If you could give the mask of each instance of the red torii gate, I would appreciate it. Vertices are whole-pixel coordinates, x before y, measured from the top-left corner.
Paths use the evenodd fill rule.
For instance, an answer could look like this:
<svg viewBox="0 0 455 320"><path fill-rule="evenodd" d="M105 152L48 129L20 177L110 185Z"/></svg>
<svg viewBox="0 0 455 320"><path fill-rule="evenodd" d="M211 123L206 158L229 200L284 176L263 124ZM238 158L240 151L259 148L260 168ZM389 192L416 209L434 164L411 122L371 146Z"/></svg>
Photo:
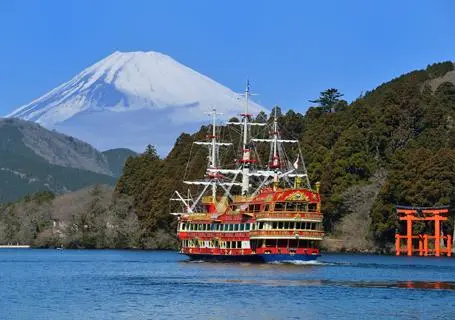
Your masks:
<svg viewBox="0 0 455 320"><path fill-rule="evenodd" d="M448 206L440 207L413 207L397 206L396 209L400 221L406 221L407 230L406 235L401 235L397 232L395 236L395 243L396 255L406 252L408 256L412 256L414 251L417 251L413 249L413 239L418 239L418 250L420 256L427 256L430 254L437 256L444 254L451 257L452 249L452 235L441 235L441 221L448 221ZM412 235L412 225L413 221L434 221L434 235L424 234ZM407 243L406 250L401 250L401 239L406 239ZM434 248L430 249L428 245L430 240L434 240ZM447 244L445 248L441 248L441 240L446 240Z"/></svg>

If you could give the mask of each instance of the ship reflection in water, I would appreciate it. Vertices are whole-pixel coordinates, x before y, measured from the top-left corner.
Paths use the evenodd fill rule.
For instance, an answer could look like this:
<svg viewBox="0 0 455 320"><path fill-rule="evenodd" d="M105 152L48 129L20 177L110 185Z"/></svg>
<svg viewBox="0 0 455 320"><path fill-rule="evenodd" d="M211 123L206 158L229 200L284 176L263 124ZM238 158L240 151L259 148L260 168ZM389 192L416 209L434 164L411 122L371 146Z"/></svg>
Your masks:
<svg viewBox="0 0 455 320"><path fill-rule="evenodd" d="M415 281L397 281L371 282L341 281L319 280L276 280L270 279L264 280L242 279L226 279L222 280L218 279L209 279L208 282L213 283L227 283L251 285L274 286L302 286L306 287L315 286L340 286L358 288L402 288L406 289L445 290L455 290L455 282L447 282L439 281L435 282Z"/></svg>

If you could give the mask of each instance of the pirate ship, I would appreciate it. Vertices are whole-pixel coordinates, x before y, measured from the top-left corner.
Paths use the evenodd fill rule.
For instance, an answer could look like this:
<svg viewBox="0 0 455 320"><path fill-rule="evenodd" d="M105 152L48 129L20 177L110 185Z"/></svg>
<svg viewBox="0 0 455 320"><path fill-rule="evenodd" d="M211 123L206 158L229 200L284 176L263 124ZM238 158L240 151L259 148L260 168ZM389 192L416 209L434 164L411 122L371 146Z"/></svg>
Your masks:
<svg viewBox="0 0 455 320"><path fill-rule="evenodd" d="M220 149L233 143L219 141L217 133L217 113L215 109L210 112L212 118L211 131L206 141L197 141L193 143L208 147L209 155L205 177L198 181L184 181L184 183L199 189L196 197L176 191L171 199L180 203L179 212L171 213L178 216L178 237L181 247L180 252L193 259L208 260L266 262L307 261L316 259L319 255L318 243L323 239L322 217L320 206L319 184L315 189L311 188L300 147L297 140L283 139L279 131L276 110L271 124L252 122L252 115L248 113L249 86L248 83L243 98L245 100L245 110L239 122L228 122L227 126L239 126L241 139L240 157L235 168L231 169L222 168L220 161ZM265 143L269 145L269 157L267 163L261 166L254 151L256 146ZM252 137L252 128L256 126L269 128L269 137L262 139ZM291 161L286 151L286 145L293 146L295 161Z"/></svg>

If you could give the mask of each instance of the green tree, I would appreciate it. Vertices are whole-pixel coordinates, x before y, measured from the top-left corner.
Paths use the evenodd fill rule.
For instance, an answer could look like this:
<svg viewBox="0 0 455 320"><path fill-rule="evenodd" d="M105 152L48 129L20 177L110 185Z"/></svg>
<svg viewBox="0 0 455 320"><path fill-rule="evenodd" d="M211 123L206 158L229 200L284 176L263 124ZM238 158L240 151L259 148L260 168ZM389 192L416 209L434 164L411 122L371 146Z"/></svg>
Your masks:
<svg viewBox="0 0 455 320"><path fill-rule="evenodd" d="M326 112L335 112L336 106L341 100L340 98L345 95L338 91L338 89L332 88L326 90L321 92L319 98L314 100L310 100L310 102L314 103L318 103Z"/></svg>
<svg viewBox="0 0 455 320"><path fill-rule="evenodd" d="M155 159L159 159L159 156L157 152L155 147L150 144L148 144L144 153L144 155L150 158Z"/></svg>

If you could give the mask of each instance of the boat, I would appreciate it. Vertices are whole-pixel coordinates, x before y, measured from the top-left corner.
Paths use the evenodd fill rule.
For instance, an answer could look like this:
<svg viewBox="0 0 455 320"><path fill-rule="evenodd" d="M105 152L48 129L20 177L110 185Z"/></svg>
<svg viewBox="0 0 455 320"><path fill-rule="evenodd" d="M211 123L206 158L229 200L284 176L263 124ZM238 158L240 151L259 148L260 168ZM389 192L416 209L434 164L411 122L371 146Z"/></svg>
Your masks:
<svg viewBox="0 0 455 320"><path fill-rule="evenodd" d="M194 181L184 180L185 184L190 186L186 193L176 190L170 200L180 204L178 211L171 213L178 217L177 235L180 243L180 252L194 260L211 261L236 261L269 263L278 262L313 261L320 256L319 245L324 235L322 223L321 202L319 191L319 183L315 183L315 189L311 188L298 140L282 138L278 125L277 107L271 122L255 122L248 112L248 102L250 94L250 87L248 82L245 91L241 97L245 100L245 109L239 121L228 122L223 126L217 126L217 112L215 108L209 113L212 117L211 128L206 141L195 141L194 144L206 146L208 150L208 160L205 176L200 180ZM230 126L240 127L239 134L241 139L239 155L235 168L224 168L220 160L220 150L225 147L232 146L232 142L219 141L218 130ZM268 161L263 163L258 158L257 146L264 143L269 145ZM269 130L268 138L256 138L252 136L253 128L255 132L261 129ZM286 148L289 144L294 152L286 153ZM191 195L197 187L196 197ZM294 156L295 161L290 160L290 155Z"/></svg>

